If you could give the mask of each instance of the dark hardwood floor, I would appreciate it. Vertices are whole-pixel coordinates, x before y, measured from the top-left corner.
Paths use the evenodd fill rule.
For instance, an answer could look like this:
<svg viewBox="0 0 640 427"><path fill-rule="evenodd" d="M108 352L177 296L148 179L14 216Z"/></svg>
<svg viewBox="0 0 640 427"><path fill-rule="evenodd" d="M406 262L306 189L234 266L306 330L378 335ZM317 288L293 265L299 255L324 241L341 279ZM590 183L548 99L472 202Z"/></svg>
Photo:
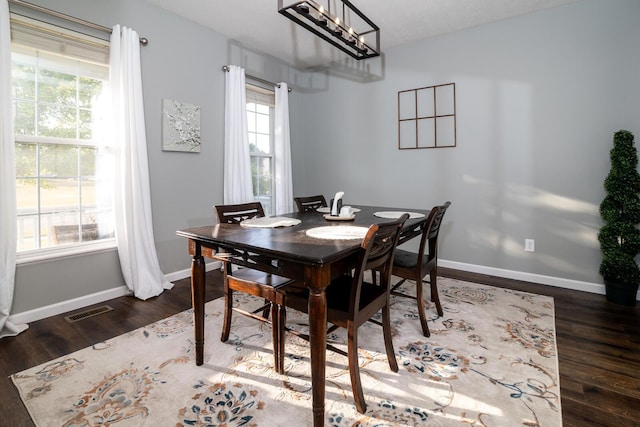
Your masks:
<svg viewBox="0 0 640 427"><path fill-rule="evenodd" d="M564 427L605 426L609 427L640 426L640 307L623 307L607 303L604 296L441 268L440 275L501 287L547 295L554 297L556 313L556 332L559 360L563 421ZM0 339L0 427L34 426L9 377L9 375L116 336L190 308L191 303L189 278L176 281L176 286L157 297L144 302L131 297L121 297L96 306L106 304L112 307L113 311L70 324L60 315L31 323L28 330L16 337ZM222 296L221 274L217 271L207 273L207 301Z"/></svg>

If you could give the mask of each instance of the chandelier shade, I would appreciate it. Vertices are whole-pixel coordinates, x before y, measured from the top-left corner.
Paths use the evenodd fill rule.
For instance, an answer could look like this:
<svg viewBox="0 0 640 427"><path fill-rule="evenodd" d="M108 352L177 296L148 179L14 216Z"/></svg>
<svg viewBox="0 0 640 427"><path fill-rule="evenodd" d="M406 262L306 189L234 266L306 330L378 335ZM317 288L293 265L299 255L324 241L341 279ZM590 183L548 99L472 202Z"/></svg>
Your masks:
<svg viewBox="0 0 640 427"><path fill-rule="evenodd" d="M358 60L380 56L380 29L348 0L326 0L322 2L311 0L296 1L288 5L283 4L291 0L278 0L278 12L354 58Z"/></svg>

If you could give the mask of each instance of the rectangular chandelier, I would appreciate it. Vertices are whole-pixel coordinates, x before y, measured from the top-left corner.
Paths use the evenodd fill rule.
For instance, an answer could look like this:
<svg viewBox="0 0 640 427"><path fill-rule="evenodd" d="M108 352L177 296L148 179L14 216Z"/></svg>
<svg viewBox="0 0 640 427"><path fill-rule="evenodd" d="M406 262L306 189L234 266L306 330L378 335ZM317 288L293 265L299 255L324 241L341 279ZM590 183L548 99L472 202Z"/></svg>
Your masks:
<svg viewBox="0 0 640 427"><path fill-rule="evenodd" d="M357 60L380 56L380 29L348 0L326 0L321 3L314 0L297 1L287 6L283 6L284 0L278 0L278 12L305 28Z"/></svg>

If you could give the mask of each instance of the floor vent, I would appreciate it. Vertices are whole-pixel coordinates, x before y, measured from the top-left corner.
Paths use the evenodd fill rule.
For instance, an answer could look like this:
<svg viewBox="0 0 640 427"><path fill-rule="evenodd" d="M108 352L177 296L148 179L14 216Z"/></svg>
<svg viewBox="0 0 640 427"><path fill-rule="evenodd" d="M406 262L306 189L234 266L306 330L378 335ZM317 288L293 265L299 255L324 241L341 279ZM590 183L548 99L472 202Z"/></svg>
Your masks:
<svg viewBox="0 0 640 427"><path fill-rule="evenodd" d="M69 322L74 322L82 320L87 318L105 313L113 310L113 308L107 305L105 305L98 307L94 308L67 316L64 318Z"/></svg>

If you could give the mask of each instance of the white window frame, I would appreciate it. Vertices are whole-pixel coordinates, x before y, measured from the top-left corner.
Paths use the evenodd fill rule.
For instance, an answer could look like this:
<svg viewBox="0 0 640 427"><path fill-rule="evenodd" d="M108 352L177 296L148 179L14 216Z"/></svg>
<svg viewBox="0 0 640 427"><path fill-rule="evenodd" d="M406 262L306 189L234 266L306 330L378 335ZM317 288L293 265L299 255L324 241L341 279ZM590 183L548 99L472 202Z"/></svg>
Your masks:
<svg viewBox="0 0 640 427"><path fill-rule="evenodd" d="M71 52L70 57L79 58L102 65L97 66L104 68L109 66L109 42L18 15L12 14L11 19L13 42L48 52ZM24 264L51 259L116 249L116 239L113 237L101 239L19 251L16 255L16 264ZM98 141L75 138L66 138L35 136L27 136L14 134L16 144L24 143L37 144L67 145L75 147L99 147ZM40 218L43 214L38 207L36 215ZM36 171L36 178L40 179L39 171ZM72 177L79 179L81 175ZM12 52L15 47L12 43ZM21 50L16 47L16 51Z"/></svg>
<svg viewBox="0 0 640 427"><path fill-rule="evenodd" d="M275 138L275 92L264 88L247 83L246 86L246 104L253 103L269 107L269 153L255 152L250 153L250 157L253 161L254 158L269 158L271 166L270 189L271 195L268 197L254 195L256 201L260 201L263 205L266 215L273 215L273 211L275 198L275 154L274 156L275 144L274 142Z"/></svg>

